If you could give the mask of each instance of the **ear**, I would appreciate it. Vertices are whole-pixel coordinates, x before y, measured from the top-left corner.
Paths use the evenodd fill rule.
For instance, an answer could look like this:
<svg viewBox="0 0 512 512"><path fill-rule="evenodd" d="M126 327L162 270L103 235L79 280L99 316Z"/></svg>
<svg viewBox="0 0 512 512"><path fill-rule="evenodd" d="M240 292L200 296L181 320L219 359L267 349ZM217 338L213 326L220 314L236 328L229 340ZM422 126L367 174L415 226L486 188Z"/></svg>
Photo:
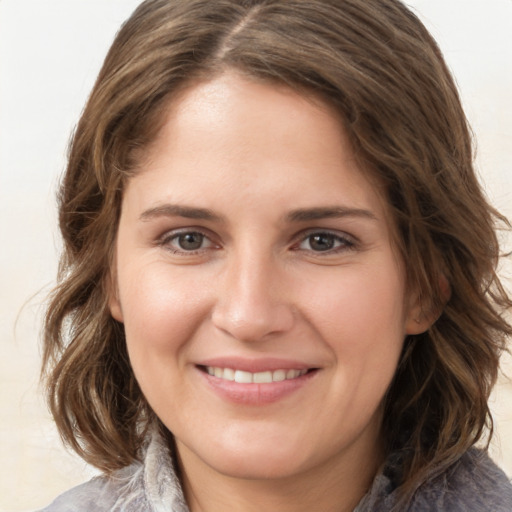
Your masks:
<svg viewBox="0 0 512 512"><path fill-rule="evenodd" d="M107 290L108 304L110 312L112 317L119 322L123 323L124 321L121 305L119 298L119 292L117 284L117 280L115 268L113 268L109 274L107 278Z"/></svg>
<svg viewBox="0 0 512 512"><path fill-rule="evenodd" d="M123 315L120 302L117 296L117 294L111 294L113 295L109 295L109 301L108 301L110 312L113 318L119 322L123 323L124 321Z"/></svg>
<svg viewBox="0 0 512 512"><path fill-rule="evenodd" d="M433 324L437 319L439 315L431 314L426 314L424 310L422 309L421 304L419 304L409 309L408 314L406 321L405 328L405 334L409 335L413 335L420 334L427 331Z"/></svg>
<svg viewBox="0 0 512 512"><path fill-rule="evenodd" d="M437 320L441 314L444 306L450 298L451 294L451 288L445 275L440 275L438 284L441 300L441 304L435 304L431 300L429 305L425 305L417 292L411 293L405 326L405 333L408 335L420 334L427 331Z"/></svg>

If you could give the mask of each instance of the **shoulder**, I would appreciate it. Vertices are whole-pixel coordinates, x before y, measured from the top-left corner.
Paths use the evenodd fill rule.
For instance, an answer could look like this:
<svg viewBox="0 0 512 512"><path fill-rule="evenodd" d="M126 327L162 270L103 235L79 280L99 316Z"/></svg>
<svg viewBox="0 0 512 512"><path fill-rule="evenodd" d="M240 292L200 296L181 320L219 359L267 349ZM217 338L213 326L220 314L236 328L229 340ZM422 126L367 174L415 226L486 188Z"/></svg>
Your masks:
<svg viewBox="0 0 512 512"><path fill-rule="evenodd" d="M69 490L61 495L47 507L38 512L85 512L93 510L97 512L132 511L148 510L142 478L139 478L140 469L138 464L133 464L109 476L100 476Z"/></svg>
<svg viewBox="0 0 512 512"><path fill-rule="evenodd" d="M505 474L489 457L486 452L475 449L471 449L455 464L451 468L422 486L417 492L412 504L411 512L435 511L464 512L512 512L512 484Z"/></svg>
<svg viewBox="0 0 512 512"><path fill-rule="evenodd" d="M88 482L73 488L61 495L47 507L39 512L83 512L90 509L94 506L95 510L102 511L111 509L113 497L108 491L109 486L105 477L97 477Z"/></svg>
<svg viewBox="0 0 512 512"><path fill-rule="evenodd" d="M39 512L103 512L147 512L155 510L174 512L188 512L179 479L174 469L174 465L167 445L157 429L153 429L149 437L140 461L134 463L107 476L97 477L86 483L74 488L60 496L50 505Z"/></svg>

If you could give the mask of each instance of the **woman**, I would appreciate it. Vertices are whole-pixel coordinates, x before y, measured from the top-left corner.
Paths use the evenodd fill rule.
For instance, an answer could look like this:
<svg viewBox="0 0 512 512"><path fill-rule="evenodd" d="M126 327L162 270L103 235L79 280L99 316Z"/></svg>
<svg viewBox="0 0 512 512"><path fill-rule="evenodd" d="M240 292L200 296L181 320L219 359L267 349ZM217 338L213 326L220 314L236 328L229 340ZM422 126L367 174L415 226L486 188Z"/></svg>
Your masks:
<svg viewBox="0 0 512 512"><path fill-rule="evenodd" d="M454 84L435 42L415 16L398 0L267 1L150 0L143 3L121 29L109 53L75 133L60 198L60 222L65 244L60 283L47 310L44 364L51 407L62 437L86 460L104 471L105 475L65 494L46 510L299 511L512 510L512 485L484 452L473 448L491 424L487 400L496 378L499 356L512 329L501 314L512 304L495 273L499 250L494 227L507 221L488 205L473 173L470 135Z"/></svg>

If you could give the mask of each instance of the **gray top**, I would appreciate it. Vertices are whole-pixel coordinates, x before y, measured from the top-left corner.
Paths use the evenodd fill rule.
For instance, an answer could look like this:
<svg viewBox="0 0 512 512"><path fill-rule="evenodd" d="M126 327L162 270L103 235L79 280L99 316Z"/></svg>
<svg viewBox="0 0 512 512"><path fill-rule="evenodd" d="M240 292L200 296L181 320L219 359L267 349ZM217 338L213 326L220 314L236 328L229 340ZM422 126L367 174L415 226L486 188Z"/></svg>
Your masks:
<svg viewBox="0 0 512 512"><path fill-rule="evenodd" d="M133 464L115 473L109 477L98 477L63 494L41 512L188 512L179 481L173 468L173 464L164 441L157 433L153 433L142 462ZM490 459L485 452L473 449L465 454L456 464L447 471L423 484L416 493L406 512L512 512L512 486L508 478ZM377 475L369 492L363 498L353 512L391 512L396 502L396 494L391 481L385 471Z"/></svg>

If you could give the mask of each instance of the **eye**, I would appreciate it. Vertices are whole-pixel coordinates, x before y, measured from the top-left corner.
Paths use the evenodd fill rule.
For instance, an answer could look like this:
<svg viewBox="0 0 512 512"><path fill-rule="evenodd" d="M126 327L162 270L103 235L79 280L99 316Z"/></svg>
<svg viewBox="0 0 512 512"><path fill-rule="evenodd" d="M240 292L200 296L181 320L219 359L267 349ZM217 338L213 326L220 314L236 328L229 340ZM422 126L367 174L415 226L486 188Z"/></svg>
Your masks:
<svg viewBox="0 0 512 512"><path fill-rule="evenodd" d="M160 244L175 253L185 253L194 254L208 248L214 247L214 243L203 233L198 231L182 231L177 233L169 233L164 236L160 242Z"/></svg>
<svg viewBox="0 0 512 512"><path fill-rule="evenodd" d="M315 232L307 235L300 243L298 247L301 250L317 252L337 252L341 250L354 248L355 243L346 236L342 236L338 234L327 232Z"/></svg>
<svg viewBox="0 0 512 512"><path fill-rule="evenodd" d="M176 236L174 240L180 249L187 251L192 251L200 249L203 244L205 237L202 233L193 232L181 234Z"/></svg>

